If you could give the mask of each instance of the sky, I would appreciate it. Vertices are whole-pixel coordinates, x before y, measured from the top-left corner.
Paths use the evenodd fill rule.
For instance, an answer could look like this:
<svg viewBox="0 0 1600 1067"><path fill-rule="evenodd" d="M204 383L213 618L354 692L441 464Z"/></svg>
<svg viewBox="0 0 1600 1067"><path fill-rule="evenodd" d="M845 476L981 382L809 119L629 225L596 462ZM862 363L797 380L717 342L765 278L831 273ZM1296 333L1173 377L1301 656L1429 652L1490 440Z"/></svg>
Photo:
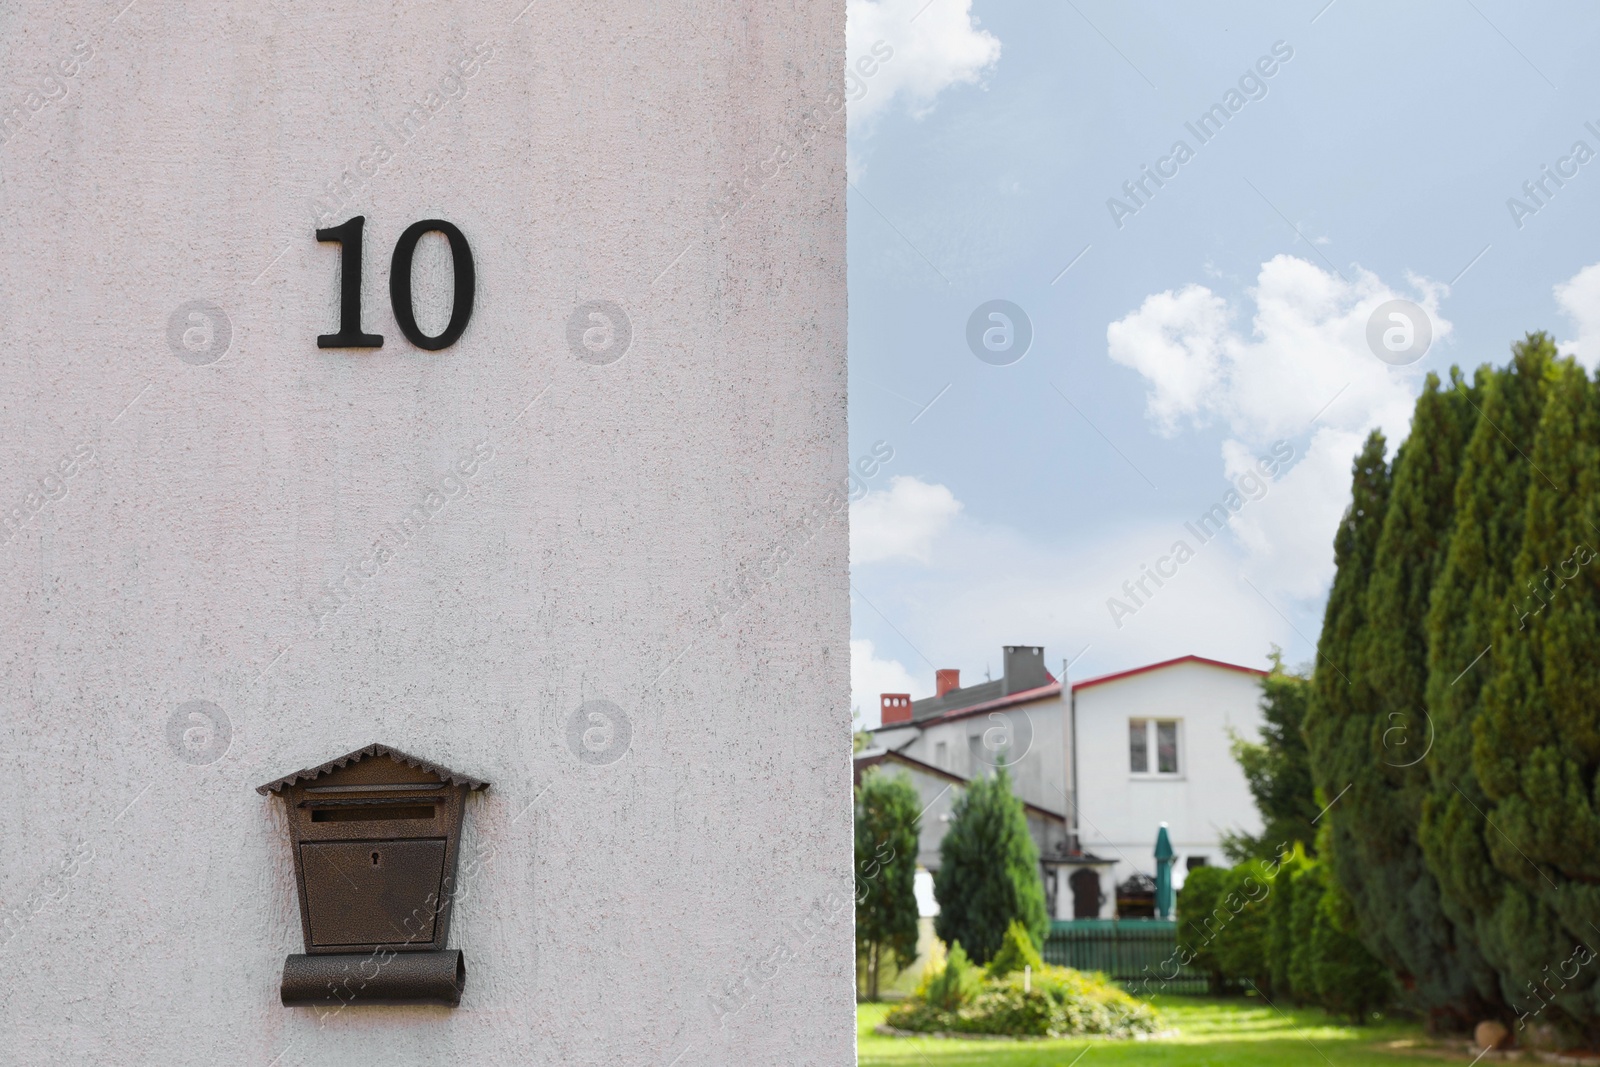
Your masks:
<svg viewBox="0 0 1600 1067"><path fill-rule="evenodd" d="M1311 662L1333 569L1332 538L1349 496L1350 462L1372 428L1398 446L1426 374L1507 362L1511 342L1542 328L1592 371L1600 356L1600 21L1592 5L1463 0L1168 3L1074 0L848 0L850 450L872 473L851 509L852 699L865 725L876 725L880 692L932 695L935 668L959 668L964 685L999 674L1003 644L1044 645L1052 671L1077 679L1191 653L1262 667L1276 644L1292 666Z"/></svg>

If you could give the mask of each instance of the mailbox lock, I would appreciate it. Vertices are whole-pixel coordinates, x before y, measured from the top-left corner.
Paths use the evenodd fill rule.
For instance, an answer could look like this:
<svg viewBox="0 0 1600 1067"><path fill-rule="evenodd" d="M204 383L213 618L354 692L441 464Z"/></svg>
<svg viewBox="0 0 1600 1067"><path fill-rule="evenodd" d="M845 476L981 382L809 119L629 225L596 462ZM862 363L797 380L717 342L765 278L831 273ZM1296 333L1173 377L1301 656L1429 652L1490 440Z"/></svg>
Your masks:
<svg viewBox="0 0 1600 1067"><path fill-rule="evenodd" d="M286 1006L369 1004L459 1004L466 977L463 953L446 948L466 795L489 788L487 783L376 743L314 768L304 769L257 788L259 793L280 795L288 817L305 952L287 957L279 996Z"/></svg>

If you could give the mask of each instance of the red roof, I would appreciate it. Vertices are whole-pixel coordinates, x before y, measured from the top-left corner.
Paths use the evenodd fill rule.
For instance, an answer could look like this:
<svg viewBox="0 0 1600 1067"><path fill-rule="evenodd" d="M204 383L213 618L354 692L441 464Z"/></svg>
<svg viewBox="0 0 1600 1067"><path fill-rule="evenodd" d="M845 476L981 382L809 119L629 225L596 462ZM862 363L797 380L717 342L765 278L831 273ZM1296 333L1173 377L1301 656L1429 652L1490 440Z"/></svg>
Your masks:
<svg viewBox="0 0 1600 1067"><path fill-rule="evenodd" d="M1268 671L1225 662L1196 655L1187 655L1152 664L1084 680L1073 684L1071 689L1075 692L1080 689L1108 683L1128 677L1186 663L1196 663L1263 677L1267 675Z"/></svg>
<svg viewBox="0 0 1600 1067"><path fill-rule="evenodd" d="M989 701L953 709L927 718L889 724L890 728L905 726L923 727L938 722L947 722L1003 708L1044 699L1060 697L1061 685L1057 680L1046 685L1000 697Z"/></svg>
<svg viewBox="0 0 1600 1067"><path fill-rule="evenodd" d="M944 723L1017 705L1060 696L1062 687L1060 682L1047 673L1052 680L1048 684L976 704L956 708L925 718L881 725L875 730L885 730L909 727L921 728L938 723ZM1185 663L1196 663L1263 677L1270 672L1195 655L1187 655L1181 657L1084 680L1071 685L1072 692L1139 674L1150 672Z"/></svg>

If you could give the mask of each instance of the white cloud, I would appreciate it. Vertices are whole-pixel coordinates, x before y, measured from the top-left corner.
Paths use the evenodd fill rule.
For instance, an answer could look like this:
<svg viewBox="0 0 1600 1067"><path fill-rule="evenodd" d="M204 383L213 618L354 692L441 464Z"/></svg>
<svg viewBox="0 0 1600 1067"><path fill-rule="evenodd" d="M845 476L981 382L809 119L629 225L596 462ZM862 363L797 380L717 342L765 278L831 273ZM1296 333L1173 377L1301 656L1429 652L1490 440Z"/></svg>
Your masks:
<svg viewBox="0 0 1600 1067"><path fill-rule="evenodd" d="M1403 433L1422 374L1420 366L1394 367L1378 359L1366 345L1366 322L1378 305L1388 300L1409 298L1363 270L1350 283L1304 260L1282 254L1262 265L1256 285L1248 292L1256 307L1248 334L1234 327L1237 309L1202 285L1151 295L1139 309L1107 327L1110 358L1139 372L1149 383L1148 413L1164 434L1173 435L1185 426L1224 425L1233 436L1253 446L1307 432L1314 416L1320 425L1353 430L1381 424L1388 432ZM1437 307L1445 288L1413 277L1414 298L1432 318L1435 347L1451 330Z"/></svg>
<svg viewBox="0 0 1600 1067"><path fill-rule="evenodd" d="M1334 573L1333 536L1348 501L1352 461L1364 442L1364 433L1323 427L1316 432L1298 463L1269 483L1266 497L1245 506L1231 521L1231 528L1248 555L1247 573L1263 588L1302 600L1320 597L1329 587ZM1231 477L1238 477L1244 470L1231 463L1224 465ZM1391 438L1391 455L1396 442Z"/></svg>
<svg viewBox="0 0 1600 1067"><path fill-rule="evenodd" d="M915 700L931 694L932 684L919 684L902 664L896 660L878 658L872 641L867 639L852 639L850 643L851 661L850 665L852 706L863 727L875 727L881 723L880 695L884 693L910 693Z"/></svg>
<svg viewBox="0 0 1600 1067"><path fill-rule="evenodd" d="M1600 262L1584 268L1571 278L1554 286L1554 296L1561 309L1576 324L1578 336L1574 339L1561 342L1559 347L1564 353L1574 355L1587 369L1594 370L1600 363Z"/></svg>
<svg viewBox="0 0 1600 1067"><path fill-rule="evenodd" d="M868 492L851 510L852 572L873 605L853 597L855 631L916 655L915 674L898 660L884 657L863 635L851 640L852 701L865 723L878 723L882 692L910 692L914 699L932 694L933 671L922 658L959 670L966 685L1000 676L1005 644L1043 644L1053 673L1059 674L1063 660L1084 656L1072 671L1074 678L1192 653L1259 666L1270 644L1293 645L1294 632L1289 623L1239 579L1241 552L1230 540L1195 541L1179 517L1153 521L1136 529L1106 530L1096 542L1060 548L969 517L948 487L898 475L887 489ZM1182 537L1199 550L1172 577L1140 601L1133 615L1113 615L1107 600L1125 596L1123 582L1135 582ZM1263 508L1275 492L1297 506L1293 488L1277 486L1251 508Z"/></svg>
<svg viewBox="0 0 1600 1067"><path fill-rule="evenodd" d="M902 96L913 115L927 114L939 93L955 84L977 84L1000 57L1001 41L979 27L971 14L970 0L847 0L847 74L848 123L852 131L864 126Z"/></svg>
<svg viewBox="0 0 1600 1067"><path fill-rule="evenodd" d="M1413 293L1400 294L1369 272L1358 271L1350 282L1305 260L1281 254L1263 265L1249 296L1255 305L1248 333L1237 327L1238 309L1203 285L1148 296L1139 309L1107 327L1110 358L1141 373L1149 387L1147 413L1160 432L1172 437L1184 429L1220 425L1228 435L1222 448L1225 474L1235 478L1278 440L1294 443L1297 463L1273 482L1266 497L1241 509L1230 524L1248 554L1245 569L1286 596L1319 597L1332 577L1332 535L1348 498L1351 461L1369 429L1381 428L1393 447L1405 435L1423 373L1421 366L1395 367L1377 359L1366 343L1367 321L1379 304L1391 299L1413 299L1431 316L1435 346L1452 330L1438 309L1446 288L1417 277L1407 278Z"/></svg>
<svg viewBox="0 0 1600 1067"><path fill-rule="evenodd" d="M1192 653L1261 667L1271 643L1287 647L1292 661L1310 658L1332 565L1332 539L1348 499L1351 462L1368 430L1379 426L1395 446L1406 432L1424 368L1389 366L1366 347L1366 322L1380 302L1406 297L1366 271L1347 281L1306 261L1283 255L1264 264L1244 300L1232 301L1198 284L1153 296L1108 329L1109 354L1147 379L1150 419L1171 436L1208 426L1222 429L1220 470L1247 501L1231 516L1231 537L1198 539L1180 514L1096 532L1094 540L1059 547L971 517L944 487L906 478L858 502L851 518L856 580L897 631L856 600L856 633L916 652L919 676L924 655L943 667L960 668L965 682L982 681L986 665L998 676L1002 644L1044 644L1051 671L1082 654L1069 673L1076 678ZM882 659L853 643L853 684L864 711L876 721L879 691L926 692L899 663ZM1411 277L1408 296L1431 314L1436 344L1451 332L1438 307L1444 287ZM1250 473L1279 441L1292 456L1264 486ZM1148 569L1171 564L1181 539L1192 553L1157 585ZM869 685L857 680L856 661L897 674ZM1112 613L1113 597L1136 610ZM1227 484L1219 479L1215 501L1224 503ZM882 569L861 567L867 560L884 561Z"/></svg>
<svg viewBox="0 0 1600 1067"><path fill-rule="evenodd" d="M1255 666L1263 666L1270 644L1294 647L1297 635L1289 623L1238 578L1242 553L1228 538L1196 546L1178 516L1134 527L1104 530L1094 542L1065 546L1049 544L961 515L946 530L938 568L864 573L857 567L855 579L900 632L888 629L875 610L854 599L855 630L902 648L911 641L916 673L909 687L865 689L854 681L860 638L852 642L853 699L871 702L870 721L877 721L879 692L911 691L915 698L932 692L932 670L919 657L924 654L939 667L959 668L964 685L1002 674L1002 645L1043 644L1049 670L1059 677L1064 660L1077 659L1069 673L1076 679L1192 653ZM1154 564L1180 538L1189 538L1198 552L1118 626L1106 602L1124 595L1121 584L1141 578L1141 564ZM1283 604L1297 626L1315 633L1314 610Z"/></svg>
<svg viewBox="0 0 1600 1067"><path fill-rule="evenodd" d="M1111 358L1143 375L1151 384L1147 412L1164 434L1175 434L1183 417L1197 418L1217 389L1223 366L1222 341L1229 332L1228 309L1224 300L1199 284L1191 284L1175 294L1171 290L1147 297L1139 310L1110 325L1107 332Z"/></svg>
<svg viewBox="0 0 1600 1067"><path fill-rule="evenodd" d="M850 555L853 565L897 559L908 559L924 564L930 563L933 542L963 507L946 486L903 475L892 478L888 490L872 490L850 506Z"/></svg>

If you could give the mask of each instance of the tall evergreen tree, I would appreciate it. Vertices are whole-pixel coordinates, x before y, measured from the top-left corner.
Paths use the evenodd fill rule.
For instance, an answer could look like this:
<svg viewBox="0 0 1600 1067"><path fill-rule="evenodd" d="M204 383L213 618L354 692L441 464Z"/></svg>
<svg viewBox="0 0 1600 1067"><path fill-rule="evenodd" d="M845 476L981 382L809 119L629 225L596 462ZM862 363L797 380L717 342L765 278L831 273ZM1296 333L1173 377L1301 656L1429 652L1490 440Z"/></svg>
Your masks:
<svg viewBox="0 0 1600 1067"><path fill-rule="evenodd" d="M1284 668L1281 650L1274 646L1270 652L1271 670L1262 681L1261 708L1263 720L1260 743L1235 736L1231 754L1240 765L1265 828L1260 835L1224 831L1223 848L1232 863L1250 859L1271 860L1299 843L1311 849L1316 834L1312 821L1318 813L1303 727L1310 688L1309 675Z"/></svg>
<svg viewBox="0 0 1600 1067"><path fill-rule="evenodd" d="M1022 801L1014 795L1008 771L1002 766L994 776L975 778L954 804L951 824L941 844L941 866L935 877L935 894L941 909L934 926L939 937L949 945L959 941L974 962L987 963L1000 948L1010 921L1020 920L1038 948L1043 946L1048 926L1037 848L1029 832Z"/></svg>
<svg viewBox="0 0 1600 1067"><path fill-rule="evenodd" d="M1535 333L1513 347L1512 364L1500 371L1479 370L1473 403L1478 415L1456 485L1454 524L1443 567L1435 584L1426 621L1429 671L1425 694L1435 743L1425 762L1430 784L1423 803L1419 837L1429 869L1435 874L1445 914L1501 977L1498 989L1478 987L1485 999L1500 1005L1512 995L1506 978L1518 955L1495 916L1506 902L1507 880L1491 861L1485 812L1489 803L1472 770L1473 726L1481 712L1483 688L1496 674L1508 648L1494 649L1496 624L1503 625L1525 527L1530 458L1556 351L1547 336Z"/></svg>
<svg viewBox="0 0 1600 1067"><path fill-rule="evenodd" d="M916 789L903 776L890 776L873 767L865 774L856 792L855 835L856 910L855 921L858 955L865 965L868 1000L878 1000L880 981L887 966L897 971L916 961L919 911L914 892L921 805Z"/></svg>
<svg viewBox="0 0 1600 1067"><path fill-rule="evenodd" d="M1386 925L1367 921L1370 913L1383 898L1381 876L1364 862L1361 836L1367 829L1346 804L1352 795L1373 796L1380 789L1381 769L1371 750L1370 713L1377 698L1357 662L1367 621L1367 592L1391 492L1391 471L1385 462L1386 440L1374 429L1353 464L1351 501L1337 530L1334 543L1336 571L1327 602L1305 722L1305 734L1319 797L1328 808L1317 818L1326 828L1319 838L1319 852L1353 907L1363 935L1373 953L1398 971L1404 966L1399 947L1390 941Z"/></svg>
<svg viewBox="0 0 1600 1067"><path fill-rule="evenodd" d="M1360 678L1363 698L1346 708L1347 761L1369 765L1340 803L1334 828L1351 827L1334 866L1359 929L1404 983L1406 1000L1437 1031L1468 1030L1494 1006L1479 990L1494 992L1494 974L1469 939L1462 938L1443 910L1437 884L1426 865L1416 834L1429 781L1423 762L1431 742L1425 710L1428 655L1425 621L1434 582L1444 562L1454 514L1455 490L1466 442L1477 414L1459 371L1452 370L1449 390L1441 391L1438 376L1429 373L1415 407L1410 432L1392 464L1392 486L1366 589L1363 624L1353 644L1350 674ZM1344 877L1353 866L1363 873L1353 886Z"/></svg>
<svg viewBox="0 0 1600 1067"><path fill-rule="evenodd" d="M1486 802L1488 853L1505 884L1489 924L1506 955L1501 966L1508 996L1520 1012L1540 1012L1571 1039L1587 1044L1600 1042L1600 964L1577 965L1600 947L1600 648L1600 570L1595 553L1600 531L1600 419L1595 391L1582 368L1565 359L1554 367L1529 463L1526 520L1512 588L1492 619L1496 673L1483 687L1481 712L1473 726L1472 767Z"/></svg>

